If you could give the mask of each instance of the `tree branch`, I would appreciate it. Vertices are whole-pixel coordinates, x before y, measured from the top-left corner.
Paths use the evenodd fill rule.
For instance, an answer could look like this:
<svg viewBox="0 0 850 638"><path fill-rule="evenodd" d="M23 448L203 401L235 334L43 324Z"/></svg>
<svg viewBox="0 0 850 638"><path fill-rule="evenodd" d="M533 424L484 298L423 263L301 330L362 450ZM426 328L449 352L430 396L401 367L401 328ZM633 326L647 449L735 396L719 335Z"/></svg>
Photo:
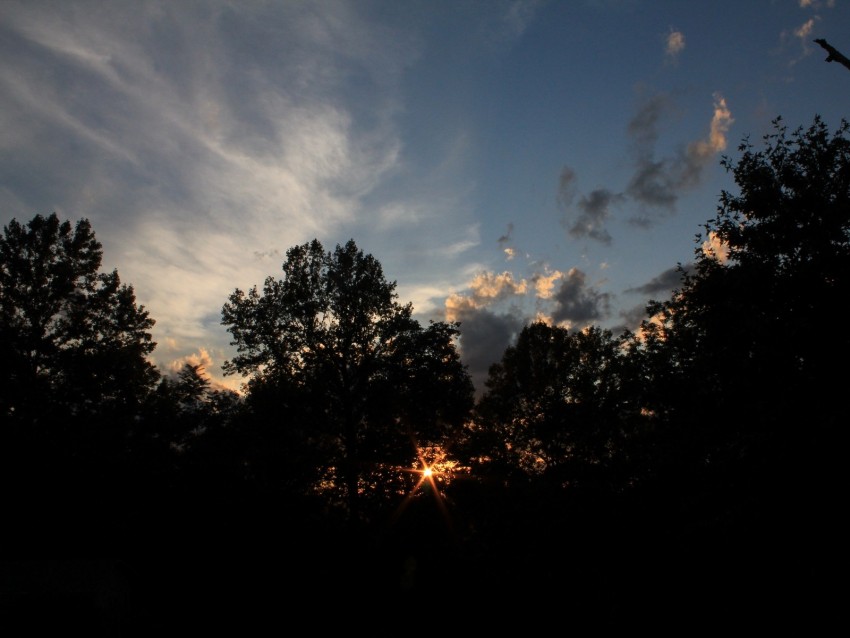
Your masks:
<svg viewBox="0 0 850 638"><path fill-rule="evenodd" d="M827 62L837 61L841 64L850 69L850 60L833 47L824 39L816 39L813 41L817 43L829 53L828 57L824 60Z"/></svg>

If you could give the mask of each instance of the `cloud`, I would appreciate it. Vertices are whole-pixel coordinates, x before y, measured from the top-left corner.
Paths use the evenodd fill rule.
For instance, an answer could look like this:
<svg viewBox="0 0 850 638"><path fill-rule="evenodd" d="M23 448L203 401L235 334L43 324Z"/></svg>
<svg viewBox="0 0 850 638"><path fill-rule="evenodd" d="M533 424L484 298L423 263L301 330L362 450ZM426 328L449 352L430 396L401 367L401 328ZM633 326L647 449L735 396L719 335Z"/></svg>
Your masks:
<svg viewBox="0 0 850 638"><path fill-rule="evenodd" d="M239 379L228 378L228 379L219 378L211 374L210 370L214 368L214 360L210 353L204 348L200 348L195 352L171 360L164 368L171 376L175 376L183 369L186 364L193 366L200 366L198 373L201 378L206 379L210 382L210 387L214 390L226 390L239 391L242 381ZM173 343L169 344L173 347L177 347L177 343Z"/></svg>
<svg viewBox="0 0 850 638"><path fill-rule="evenodd" d="M90 218L104 249L104 267L117 269L155 319L154 340L193 353L226 351L229 339L217 316L230 291L260 283L278 267L276 256L289 247L317 237L324 241L346 226L347 236L360 236L354 230L418 225L421 237L459 235L456 242L441 249L452 258L478 242L457 213L458 190L430 188L428 201L400 198L394 207L368 209L366 199L398 173L405 161L398 125L401 74L417 59L421 47L415 38L363 16L356 3L233 3L213 0L200 4L110 2L94 13L86 3L24 3L3 5L3 37L0 43L0 113L4 134L0 142L0 172L11 179L0 188L4 214L17 217L36 211L55 211L69 219ZM181 354L153 352L165 364Z"/></svg>
<svg viewBox="0 0 850 638"><path fill-rule="evenodd" d="M574 170L569 167L563 167L559 176L558 185L558 203L564 207L569 207L573 202L576 195L576 175Z"/></svg>
<svg viewBox="0 0 850 638"><path fill-rule="evenodd" d="M636 287L626 289L625 293L639 293L650 296L660 293L669 293L678 288L682 282L682 276L678 266L669 268L648 282ZM693 265L690 264L682 266L686 272L691 269Z"/></svg>
<svg viewBox="0 0 850 638"><path fill-rule="evenodd" d="M523 35L534 18L538 7L542 2L539 0L511 0L503 10L499 27L497 31L500 36L509 41L518 39Z"/></svg>
<svg viewBox="0 0 850 638"><path fill-rule="evenodd" d="M506 233L498 238L497 241L500 246L503 247L510 242L511 236L514 230L514 226L512 222L508 224Z"/></svg>
<svg viewBox="0 0 850 638"><path fill-rule="evenodd" d="M710 132L707 139L694 142L688 145L682 158L681 173L679 179L679 186L683 188L689 188L697 185L705 168L712 162L715 156L725 150L727 145L727 134L734 120L724 98L719 94L714 95L714 111L710 126Z"/></svg>
<svg viewBox="0 0 850 638"><path fill-rule="evenodd" d="M715 231L710 231L709 236L703 243L701 247L702 252L707 256L714 257L722 264L727 263L729 258L729 246L719 237Z"/></svg>
<svg viewBox="0 0 850 638"><path fill-rule="evenodd" d="M575 171L569 167L563 167L559 176L557 201L565 212L562 222L566 227L569 235L577 239L588 237L604 244L611 243L611 237L606 228L611 206L622 199L620 195L603 188L597 189L585 196L581 196L574 209L573 204L577 195Z"/></svg>
<svg viewBox="0 0 850 638"><path fill-rule="evenodd" d="M607 221L610 216L610 210L612 205L622 201L622 195L605 189L596 189L586 196L582 196L577 205L580 214L574 219L568 229L568 233L576 238L588 237L604 244L611 244L611 237L606 228Z"/></svg>
<svg viewBox="0 0 850 638"><path fill-rule="evenodd" d="M515 281L512 273L506 271L500 274L489 272L483 272L475 276L469 284L469 292L465 294L459 293L454 293L448 296L445 303L447 321L457 321L457 317L470 310L479 309L513 295L524 295L529 286L525 280Z"/></svg>
<svg viewBox="0 0 850 638"><path fill-rule="evenodd" d="M669 61L670 60L675 61L680 53L685 49L685 36L681 31L671 30L666 39L665 55Z"/></svg>
<svg viewBox="0 0 850 638"><path fill-rule="evenodd" d="M818 17L813 17L808 20L798 28L794 30L794 35L802 40L807 40L810 36L813 30L815 22Z"/></svg>
<svg viewBox="0 0 850 638"><path fill-rule="evenodd" d="M645 207L642 213L632 218L632 222L642 225L649 225L653 220L649 209L673 211L681 193L698 185L706 168L713 162L715 156L726 148L727 142L726 134L734 120L724 98L718 93L714 94L714 108L708 138L690 143L672 156L655 160L654 149L658 136L657 125L666 104L664 97L656 97L648 101L639 111L629 124L629 133L635 143L635 171L626 190L626 195Z"/></svg>
<svg viewBox="0 0 850 638"><path fill-rule="evenodd" d="M535 274L532 278L536 295L539 299L550 299L553 295L554 286L556 281L564 277L564 273L557 270L553 271L554 272L543 274Z"/></svg>
<svg viewBox="0 0 850 638"><path fill-rule="evenodd" d="M625 310L620 311L619 315L623 321L619 324L611 328L612 333L617 334L621 334L625 331L635 332L639 330L642 321L648 317L645 302Z"/></svg>
<svg viewBox="0 0 850 638"><path fill-rule="evenodd" d="M461 322L459 348L463 362L467 367L476 390L479 395L483 392L490 366L500 360L505 351L511 344L525 322L524 318L512 313L498 314L486 308L476 307L472 304L463 304L454 308L454 320Z"/></svg>
<svg viewBox="0 0 850 638"><path fill-rule="evenodd" d="M553 296L556 303L552 315L553 321L559 324L568 324L570 328L577 325L583 326L607 316L609 312L610 298L609 293L602 293L589 286L586 281L586 273L576 268L572 268L566 275L558 290Z"/></svg>
<svg viewBox="0 0 850 638"><path fill-rule="evenodd" d="M562 221L571 237L593 239L602 244L611 244L612 238L607 228L613 208L631 201L638 204L640 210L629 219L633 224L649 227L660 213L674 213L680 194L698 186L705 170L712 162L715 156L726 148L728 130L734 121L723 97L717 92L714 96L714 108L707 138L689 143L667 157L655 158L660 123L671 106L671 99L664 93L651 96L642 103L628 124L627 131L632 144L633 172L624 191L620 192L603 187L581 196L576 204L576 173L571 167L563 167L558 184L558 202L565 211Z"/></svg>

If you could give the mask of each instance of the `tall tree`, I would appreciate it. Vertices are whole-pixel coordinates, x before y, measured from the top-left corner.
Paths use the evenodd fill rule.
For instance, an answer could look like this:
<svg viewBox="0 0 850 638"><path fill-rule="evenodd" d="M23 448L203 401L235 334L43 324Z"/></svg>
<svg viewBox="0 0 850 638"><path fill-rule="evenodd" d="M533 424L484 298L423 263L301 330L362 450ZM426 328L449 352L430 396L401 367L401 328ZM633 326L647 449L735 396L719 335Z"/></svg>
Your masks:
<svg viewBox="0 0 850 638"><path fill-rule="evenodd" d="M25 225L13 219L4 229L0 242L0 347L2 351L2 380L0 384L0 413L6 419L28 426L57 417L61 419L127 415L135 411L156 382L158 374L146 357L156 348L149 331L154 324L144 307L136 304L133 287L121 283L117 271L99 273L103 251L87 219L81 219L74 226L68 221L61 222L55 213L46 217L37 215Z"/></svg>
<svg viewBox="0 0 850 638"><path fill-rule="evenodd" d="M716 217L705 224L705 234L697 237L696 262L670 300L650 305L638 351L645 355L646 403L661 423L656 467L664 511L680 513L675 520L681 537L692 536L700 550L716 546L717 585L728 588L744 563L760 574L757 585L772 607L785 601L810 612L828 595L826 570L843 548L846 527L836 506L844 497L843 431L848 421L845 376L839 372L850 354L850 337L835 320L843 316L850 291L850 126L845 120L833 131L817 115L809 126L789 130L779 118L758 147L744 139L737 160L723 159L738 188L736 192L722 191Z"/></svg>
<svg viewBox="0 0 850 638"><path fill-rule="evenodd" d="M135 464L129 462L143 406L159 375L146 356L155 348L149 332L154 323L143 307L136 304L133 288L121 283L117 271L100 273L102 249L88 221L60 221L55 213L48 216L37 215L24 225L13 218L0 237L0 439L0 468L7 518L12 523L6 530L18 547L38 543L42 552L63 542L95 551L96 539L114 543L121 536L107 531L121 521L132 498L130 488Z"/></svg>
<svg viewBox="0 0 850 638"><path fill-rule="evenodd" d="M412 316L412 306L397 303L396 283L387 281L377 259L360 251L353 240L327 253L318 240L288 249L282 279L266 278L263 290L235 291L222 309L222 322L232 335L238 354L224 365L225 373L252 376L248 383L249 398L274 408L283 428L289 430L288 445L299 445L303 452L295 455L316 462L309 486L344 504L351 516L358 517L360 497L401 490L399 469L412 467L417 458L417 448L439 443L454 428L462 423L472 405L472 383L454 348L459 326L435 321L424 329Z"/></svg>
<svg viewBox="0 0 850 638"><path fill-rule="evenodd" d="M832 371L832 362L850 355L850 341L843 332L817 329L832 317L840 316L850 285L850 126L845 120L833 134L818 116L810 126L789 132L781 119L775 121L775 132L764 137L764 149L757 149L745 139L737 163L724 158L724 166L732 172L740 193L722 192L718 215L705 226L705 236L698 236L695 270L684 277L681 290L669 300L649 307L654 318L643 323L649 351L668 364L652 366L664 376L659 387L667 387L662 409L674 407L714 431L723 424L736 428L792 429L794 419L818 415L818 422L834 419L843 411L840 380ZM730 417L719 420L699 409L706 401Z"/></svg>

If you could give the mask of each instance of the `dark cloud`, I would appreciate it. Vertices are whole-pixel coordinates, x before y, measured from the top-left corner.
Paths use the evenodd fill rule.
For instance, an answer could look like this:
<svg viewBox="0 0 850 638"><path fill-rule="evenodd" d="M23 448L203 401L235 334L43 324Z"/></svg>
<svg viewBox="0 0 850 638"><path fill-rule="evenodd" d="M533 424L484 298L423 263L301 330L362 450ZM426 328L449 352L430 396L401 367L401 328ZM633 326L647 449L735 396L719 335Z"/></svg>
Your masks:
<svg viewBox="0 0 850 638"><path fill-rule="evenodd" d="M556 306L552 314L553 320L557 323L568 321L572 324L586 325L596 320L602 319L609 314L610 297L609 293L602 293L589 286L586 282L586 276L583 271L573 268L566 276L557 291L553 296Z"/></svg>
<svg viewBox="0 0 850 638"><path fill-rule="evenodd" d="M503 235L499 237L497 241L501 247L505 247L505 245L510 241L514 228L513 222L508 224L507 232Z"/></svg>
<svg viewBox="0 0 850 638"><path fill-rule="evenodd" d="M460 350L463 363L467 366L476 390L480 394L484 389L484 383L487 378L490 366L501 360L502 356L524 324L525 319L518 314L497 314L485 308L470 308L458 312L456 319L461 322Z"/></svg>
<svg viewBox="0 0 850 638"><path fill-rule="evenodd" d="M571 237L578 238L590 238L608 245L612 239L607 229L612 205L629 201L636 202L638 210L629 220L633 224L645 227L650 227L660 214L674 213L681 193L699 185L704 171L713 161L716 154L724 149L726 144L725 134L733 120L721 95L715 95L714 112L708 137L685 145L667 157L656 158L656 148L659 138L660 125L672 107L672 99L667 95L662 93L645 98L628 124L627 132L630 139L634 170L623 193L606 188L600 188L580 198L575 211L573 204L576 197L576 173L569 167L562 168L558 186L558 202L568 212L563 220Z"/></svg>
<svg viewBox="0 0 850 638"><path fill-rule="evenodd" d="M658 123L665 111L669 110L671 101L668 95L661 93L650 97L644 102L630 121L627 130L638 155L651 154L658 138Z"/></svg>
<svg viewBox="0 0 850 638"><path fill-rule="evenodd" d="M641 204L653 208L662 208L672 212L675 206L678 196L679 177L673 162L665 160L657 161L650 158L641 158L636 164L634 173L626 190L629 197Z"/></svg>
<svg viewBox="0 0 850 638"><path fill-rule="evenodd" d="M694 141L679 149L670 157L655 159L655 148L658 138L658 124L668 106L668 98L662 94L649 99L643 104L629 124L628 133L632 140L635 159L635 171L626 189L626 194L643 207L642 211L631 219L633 223L643 226L651 225L654 216L652 211L674 212L677 201L682 192L698 186L706 168L714 162L715 155L726 148L726 133L733 120L722 96L715 95L714 110L708 138Z"/></svg>
<svg viewBox="0 0 850 638"><path fill-rule="evenodd" d="M677 266L667 269L651 280L643 285L627 289L625 292L630 293L639 293L647 295L654 295L658 293L669 293L678 288L682 282L682 274ZM682 265L682 267L686 272L691 269L692 264Z"/></svg>
<svg viewBox="0 0 850 638"><path fill-rule="evenodd" d="M610 209L613 204L622 200L622 195L610 191L606 189L596 189L586 196L582 196L577 205L580 212L568 228L569 235L576 238L589 237L605 244L611 244L611 237L605 226L610 214Z"/></svg>
<svg viewBox="0 0 850 638"><path fill-rule="evenodd" d="M622 334L626 330L634 332L640 327L642 321L649 318L646 306L648 305L645 303L634 306L629 309L621 311L619 314L623 322L611 328L612 333L616 335Z"/></svg>
<svg viewBox="0 0 850 638"><path fill-rule="evenodd" d="M576 175L574 170L568 167L563 167L559 176L558 191L558 203L565 208L569 208L572 204L576 195L576 185L575 187Z"/></svg>
<svg viewBox="0 0 850 638"><path fill-rule="evenodd" d="M676 175L676 167L670 159L654 160L655 146L658 139L658 124L665 112L669 109L670 99L666 94L657 94L647 99L640 107L630 122L627 131L632 142L635 159L635 170L626 190L628 196L644 206L672 210L677 200L676 185L678 179Z"/></svg>

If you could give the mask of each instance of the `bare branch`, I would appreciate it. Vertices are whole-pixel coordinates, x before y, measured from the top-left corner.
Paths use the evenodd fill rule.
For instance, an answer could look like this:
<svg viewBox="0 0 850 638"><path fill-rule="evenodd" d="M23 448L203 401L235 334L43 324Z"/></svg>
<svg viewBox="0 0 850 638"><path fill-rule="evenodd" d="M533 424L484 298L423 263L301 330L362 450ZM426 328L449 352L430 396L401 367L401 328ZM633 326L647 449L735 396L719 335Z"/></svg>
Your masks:
<svg viewBox="0 0 850 638"><path fill-rule="evenodd" d="M850 69L850 60L832 46L824 39L815 39L814 41L827 51L829 54L825 61L828 62L837 61L841 64Z"/></svg>

